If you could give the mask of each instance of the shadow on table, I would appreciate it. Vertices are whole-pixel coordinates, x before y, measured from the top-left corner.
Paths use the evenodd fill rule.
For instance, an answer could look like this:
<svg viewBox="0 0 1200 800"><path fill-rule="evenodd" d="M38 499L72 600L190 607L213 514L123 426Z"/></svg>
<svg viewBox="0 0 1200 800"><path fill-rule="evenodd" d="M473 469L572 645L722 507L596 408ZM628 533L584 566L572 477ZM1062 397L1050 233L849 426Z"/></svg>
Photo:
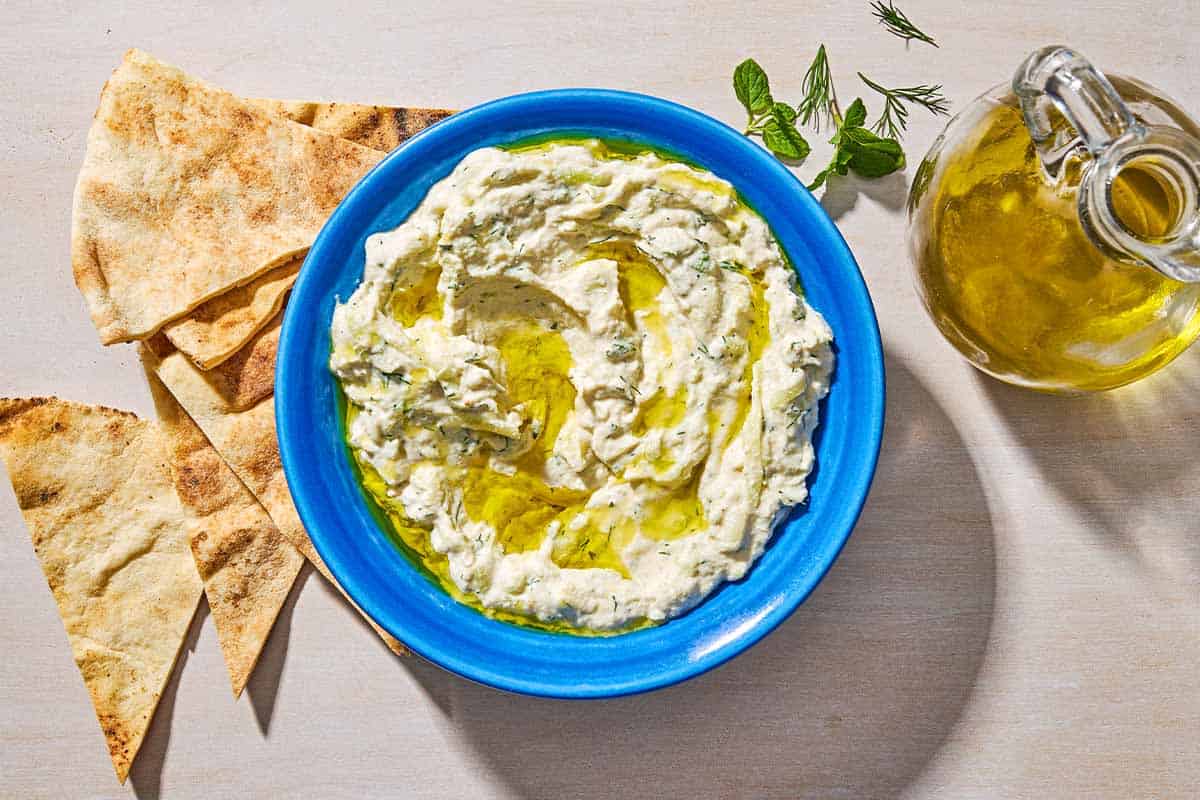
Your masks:
<svg viewBox="0 0 1200 800"><path fill-rule="evenodd" d="M161 776L168 747L175 700L180 678L189 656L194 651L205 620L210 612L205 599L191 623L188 634L147 733L130 772L130 781L138 800L155 800L161 794ZM302 568L274 624L269 638L245 690L249 696L260 731L264 736L268 734L286 658L293 612L302 589L313 569L306 563Z"/></svg>
<svg viewBox="0 0 1200 800"><path fill-rule="evenodd" d="M975 468L954 425L905 366L888 359L889 420L875 486L860 523L836 565L809 601L775 633L724 667L681 685L642 696L595 702L548 701L510 695L465 682L415 658L402 662L452 721L455 734L466 738L501 779L523 797L569 797L598 792L610 797L890 797L900 794L924 769L952 731L967 704L988 643L995 588L994 540L989 509Z"/></svg>
<svg viewBox="0 0 1200 800"><path fill-rule="evenodd" d="M856 206L860 195L864 195L893 213L902 210L905 206L908 191L907 172L902 170L877 179L863 179L851 173L846 176L833 175L828 179L819 202L832 220L837 221Z"/></svg>
<svg viewBox="0 0 1200 800"><path fill-rule="evenodd" d="M206 618L210 613L206 598L202 594L199 606L189 626L187 634L141 746L131 767L128 778L135 796L141 800L157 800L161 793L161 777L169 742L175 702L181 676L190 654L194 652Z"/></svg>
<svg viewBox="0 0 1200 800"><path fill-rule="evenodd" d="M315 570L307 560L302 566L272 627L271 632L245 688L254 712L260 732L264 737L268 735L285 664L292 620L296 604L306 583Z"/></svg>
<svg viewBox="0 0 1200 800"><path fill-rule="evenodd" d="M1200 569L1200 538L1195 533L1200 503L1200 347L1191 348L1163 370L1139 382L1111 392L1075 397L1050 396L1013 387L977 373L987 396L1040 471L1040 478L1048 483L1081 515L1100 544L1139 567L1147 567L1148 550L1165 548L1189 554L1192 570Z"/></svg>

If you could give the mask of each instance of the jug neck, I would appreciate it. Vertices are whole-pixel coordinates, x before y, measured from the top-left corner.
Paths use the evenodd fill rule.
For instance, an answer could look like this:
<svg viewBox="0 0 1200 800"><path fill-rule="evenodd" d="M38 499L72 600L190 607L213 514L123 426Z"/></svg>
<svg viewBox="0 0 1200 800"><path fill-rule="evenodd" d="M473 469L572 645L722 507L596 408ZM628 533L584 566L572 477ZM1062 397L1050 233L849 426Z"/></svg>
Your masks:
<svg viewBox="0 0 1200 800"><path fill-rule="evenodd" d="M1200 142L1180 129L1164 126L1146 126L1138 122L1108 80L1083 57L1068 48L1054 45L1033 53L1016 72L1012 87L1020 102L1026 126L1047 172L1057 178L1067 157L1083 148L1092 156L1084 171L1078 188L1078 211L1083 228L1094 243L1110 256L1124 262L1148 265L1174 280L1200 283ZM1130 218L1131 204L1121 202L1132 194L1153 203L1154 221ZM1069 124L1055 124L1057 115Z"/></svg>

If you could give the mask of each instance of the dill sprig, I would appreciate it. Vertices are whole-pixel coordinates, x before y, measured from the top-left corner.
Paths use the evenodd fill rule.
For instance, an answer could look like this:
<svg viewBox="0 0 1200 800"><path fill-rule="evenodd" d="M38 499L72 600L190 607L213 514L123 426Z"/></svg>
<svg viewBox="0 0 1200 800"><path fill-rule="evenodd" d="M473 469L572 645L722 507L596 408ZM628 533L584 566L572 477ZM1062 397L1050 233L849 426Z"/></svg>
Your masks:
<svg viewBox="0 0 1200 800"><path fill-rule="evenodd" d="M888 32L908 42L916 40L938 47L936 41L930 36L922 31L900 10L889 0L886 5L880 0L875 0L871 5L873 14L885 28Z"/></svg>
<svg viewBox="0 0 1200 800"><path fill-rule="evenodd" d="M804 96L796 108L797 115L802 125L813 124L815 130L819 133L822 120L829 124L841 118L834 86L825 46L821 44L800 85Z"/></svg>
<svg viewBox="0 0 1200 800"><path fill-rule="evenodd" d="M942 85L924 85L896 88L886 88L868 78L859 71L858 76L869 87L884 97L885 105L883 112L872 128L876 133L898 139L906 129L909 112L908 103L919 105L936 115L948 115L949 102L941 93Z"/></svg>

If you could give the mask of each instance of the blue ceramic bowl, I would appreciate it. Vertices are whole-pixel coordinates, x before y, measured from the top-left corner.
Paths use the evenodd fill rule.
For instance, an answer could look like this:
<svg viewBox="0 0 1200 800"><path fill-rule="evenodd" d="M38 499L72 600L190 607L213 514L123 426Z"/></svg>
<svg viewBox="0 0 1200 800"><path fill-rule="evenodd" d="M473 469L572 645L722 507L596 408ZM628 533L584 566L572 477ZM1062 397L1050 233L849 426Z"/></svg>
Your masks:
<svg viewBox="0 0 1200 800"><path fill-rule="evenodd" d="M881 344L870 298L852 255L834 225L798 180L771 155L730 127L690 109L652 97L604 90L558 90L507 97L451 116L403 144L360 181L337 208L312 247L288 302L278 356L275 399L279 441L286 475L297 509L321 557L352 599L381 626L420 655L464 677L505 690L544 696L582 698L623 695L670 685L713 668L741 652L781 623L811 592L835 560L860 514L875 468L883 425L884 383ZM833 328L838 359L830 392L823 404L816 442L817 469L810 478L811 498L778 527L766 552L743 580L723 585L694 610L661 626L603 639L542 632L493 620L455 601L419 572L379 526L356 479L344 441L335 381L328 368L331 316L336 298L348 298L362 277L366 236L395 228L416 208L429 189L473 149L559 132L629 140L680 155L731 182L767 222L798 269L809 300Z"/></svg>

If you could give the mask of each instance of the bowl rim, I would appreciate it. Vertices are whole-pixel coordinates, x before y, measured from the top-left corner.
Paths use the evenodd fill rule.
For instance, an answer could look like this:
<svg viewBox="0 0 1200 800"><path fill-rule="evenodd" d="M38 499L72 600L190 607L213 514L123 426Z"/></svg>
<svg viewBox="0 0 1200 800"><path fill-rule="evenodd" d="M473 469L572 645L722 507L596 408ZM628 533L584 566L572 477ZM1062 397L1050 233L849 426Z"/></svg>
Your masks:
<svg viewBox="0 0 1200 800"><path fill-rule="evenodd" d="M495 99L449 116L400 144L359 180L338 205L317 236L291 291L291 298L304 297L336 229L355 224L346 217L362 196L373 191L376 177L429 140L492 115L528 111L527 105L549 102L617 102L637 104L640 113L667 115L737 141L752 167L792 186L808 223L815 224L847 268L840 277L862 306L865 328L859 332L869 360L870 405L857 420L866 423L865 437L867 461L856 476L853 497L846 505L844 530L823 534L828 541L821 562L806 571L806 585L758 617L719 648L667 670L609 686L567 686L498 672L438 647L403 627L403 614L389 613L388 605L366 590L329 544L313 497L294 488L300 483L299 438L307 434L288 401L301 387L286 366L294 360L297 346L288 331L301 323L302 303L289 301L285 309L277 355L274 407L281 460L292 500L318 554L351 600L367 616L419 656L468 680L506 691L542 697L576 699L615 697L641 693L673 685L718 667L748 649L786 620L812 593L831 568L854 529L864 507L878 464L886 409L883 350L874 305L855 258L836 226L798 178L772 155L723 122L680 104L642 93L596 88L565 88L522 93ZM653 138L631 133L631 138L654 148ZM772 534L771 544L782 534L787 520L781 520ZM586 133L587 127L557 127L564 133ZM757 211L776 234L771 219Z"/></svg>

